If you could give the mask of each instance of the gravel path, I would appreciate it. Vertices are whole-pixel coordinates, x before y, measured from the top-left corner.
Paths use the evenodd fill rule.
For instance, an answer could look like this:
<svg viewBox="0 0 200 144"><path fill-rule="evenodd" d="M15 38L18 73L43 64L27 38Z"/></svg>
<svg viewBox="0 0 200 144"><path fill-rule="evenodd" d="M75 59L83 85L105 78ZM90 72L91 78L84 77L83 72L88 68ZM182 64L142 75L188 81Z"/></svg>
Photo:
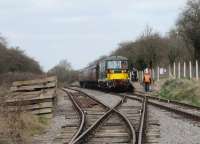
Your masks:
<svg viewBox="0 0 200 144"><path fill-rule="evenodd" d="M116 105L121 99L119 96L116 96L111 94L98 91L85 89L81 89L82 91L96 98L106 104L110 107L112 107Z"/></svg>
<svg viewBox="0 0 200 144"><path fill-rule="evenodd" d="M153 111L155 116L159 120L160 126L160 144L200 144L200 123L195 123L176 115L169 112L163 111L165 110L160 110L152 106L148 107L152 109L150 110Z"/></svg>

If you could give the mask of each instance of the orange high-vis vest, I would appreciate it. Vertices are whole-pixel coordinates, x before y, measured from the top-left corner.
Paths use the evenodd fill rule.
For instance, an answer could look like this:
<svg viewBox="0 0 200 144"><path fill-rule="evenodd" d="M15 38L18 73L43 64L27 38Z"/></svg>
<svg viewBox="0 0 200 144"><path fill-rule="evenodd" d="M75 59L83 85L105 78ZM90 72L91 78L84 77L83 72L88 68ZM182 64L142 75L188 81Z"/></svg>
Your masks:
<svg viewBox="0 0 200 144"><path fill-rule="evenodd" d="M150 83L151 82L151 78L149 74L145 74L144 77L144 82L146 83Z"/></svg>

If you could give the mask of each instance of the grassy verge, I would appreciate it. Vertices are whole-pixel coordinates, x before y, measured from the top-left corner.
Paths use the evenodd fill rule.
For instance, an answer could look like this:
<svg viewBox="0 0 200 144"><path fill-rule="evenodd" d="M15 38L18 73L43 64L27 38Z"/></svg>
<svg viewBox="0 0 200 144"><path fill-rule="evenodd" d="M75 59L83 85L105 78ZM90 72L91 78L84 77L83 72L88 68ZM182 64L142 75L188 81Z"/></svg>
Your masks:
<svg viewBox="0 0 200 144"><path fill-rule="evenodd" d="M5 96L6 95L10 92L9 91L7 88L3 87L1 87L0 90L0 144L27 144L31 143L32 139L32 138L34 135L42 133L47 126L48 124L48 119L47 119L43 117L39 117L29 113L25 112L23 112L17 109L14 111L9 111L4 101L6 99Z"/></svg>
<svg viewBox="0 0 200 144"><path fill-rule="evenodd" d="M183 79L175 79L171 80L167 80L162 86L159 92L158 93L161 98L165 98L167 99L174 100L197 106L200 106L200 82L198 81Z"/></svg>

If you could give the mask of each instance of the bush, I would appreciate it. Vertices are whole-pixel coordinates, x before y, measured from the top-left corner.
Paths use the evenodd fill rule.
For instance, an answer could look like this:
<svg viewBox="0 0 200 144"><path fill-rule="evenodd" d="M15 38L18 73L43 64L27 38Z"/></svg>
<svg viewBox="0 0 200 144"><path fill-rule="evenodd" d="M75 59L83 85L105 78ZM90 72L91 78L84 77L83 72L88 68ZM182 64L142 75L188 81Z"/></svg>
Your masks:
<svg viewBox="0 0 200 144"><path fill-rule="evenodd" d="M56 75L58 79L58 85L62 87L63 86L65 86L73 82L78 80L78 72L72 69L72 68L69 62L66 61L68 60L63 60L61 61L60 61L58 65L54 66L51 70L48 71L48 75Z"/></svg>
<svg viewBox="0 0 200 144"><path fill-rule="evenodd" d="M175 100L190 104L198 106L200 106L200 82L191 80L183 79L177 80L179 79L172 79L174 80L169 80L165 82L161 89L159 93L160 97L172 100Z"/></svg>
<svg viewBox="0 0 200 144"><path fill-rule="evenodd" d="M0 36L0 58L1 56L0 63L0 74L10 72L29 72L34 73L41 74L42 72L41 68L38 62L26 55L23 51L18 48L20 47L12 48L14 47L9 48L6 44L6 42L1 40L2 39Z"/></svg>

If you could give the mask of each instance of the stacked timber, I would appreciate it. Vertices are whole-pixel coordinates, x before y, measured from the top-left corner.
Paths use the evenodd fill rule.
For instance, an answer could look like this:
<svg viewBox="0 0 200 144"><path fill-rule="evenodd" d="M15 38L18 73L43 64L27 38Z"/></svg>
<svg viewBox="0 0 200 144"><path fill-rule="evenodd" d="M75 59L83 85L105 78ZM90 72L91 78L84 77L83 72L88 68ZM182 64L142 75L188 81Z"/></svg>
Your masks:
<svg viewBox="0 0 200 144"><path fill-rule="evenodd" d="M21 81L13 82L11 89L11 93L8 98L7 100L7 104L10 110L14 111L19 110L25 111L29 111L34 114L39 115L40 115L51 118L52 117L54 102L56 94L57 82L57 78L55 77L48 77L46 78L33 80L25 81Z"/></svg>

